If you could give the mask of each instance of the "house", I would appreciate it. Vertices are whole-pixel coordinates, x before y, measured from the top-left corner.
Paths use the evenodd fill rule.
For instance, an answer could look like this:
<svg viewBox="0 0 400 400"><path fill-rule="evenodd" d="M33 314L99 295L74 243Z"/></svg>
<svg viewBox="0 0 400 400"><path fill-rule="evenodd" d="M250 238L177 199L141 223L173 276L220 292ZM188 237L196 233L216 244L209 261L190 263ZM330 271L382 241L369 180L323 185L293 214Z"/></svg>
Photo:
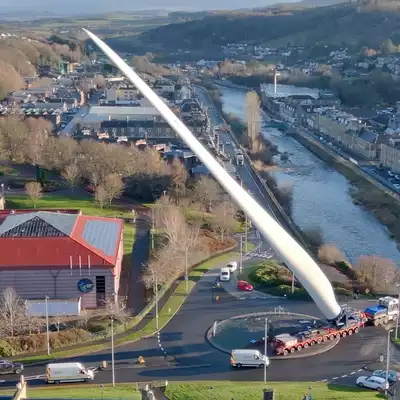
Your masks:
<svg viewBox="0 0 400 400"><path fill-rule="evenodd" d="M29 210L2 210L0 214L0 291L11 286L23 299L42 299L46 296L55 299L67 299L81 297L83 308L103 308L106 301L114 299L119 290L121 267L123 252L123 221L119 219L85 216L78 210L45 211Z"/></svg>

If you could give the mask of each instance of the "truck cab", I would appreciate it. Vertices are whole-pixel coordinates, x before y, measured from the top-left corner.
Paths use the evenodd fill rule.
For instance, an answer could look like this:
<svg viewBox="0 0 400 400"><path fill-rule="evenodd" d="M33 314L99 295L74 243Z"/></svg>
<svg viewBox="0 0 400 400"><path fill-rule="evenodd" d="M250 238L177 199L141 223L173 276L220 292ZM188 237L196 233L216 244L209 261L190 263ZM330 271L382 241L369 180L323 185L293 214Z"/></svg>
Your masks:
<svg viewBox="0 0 400 400"><path fill-rule="evenodd" d="M237 165L243 165L244 161L244 157L242 152L238 151L236 154L236 161Z"/></svg>
<svg viewBox="0 0 400 400"><path fill-rule="evenodd" d="M399 299L394 298L387 296L379 299L376 305L365 309L364 313L368 322L375 326L386 324L390 321L396 320L399 313Z"/></svg>

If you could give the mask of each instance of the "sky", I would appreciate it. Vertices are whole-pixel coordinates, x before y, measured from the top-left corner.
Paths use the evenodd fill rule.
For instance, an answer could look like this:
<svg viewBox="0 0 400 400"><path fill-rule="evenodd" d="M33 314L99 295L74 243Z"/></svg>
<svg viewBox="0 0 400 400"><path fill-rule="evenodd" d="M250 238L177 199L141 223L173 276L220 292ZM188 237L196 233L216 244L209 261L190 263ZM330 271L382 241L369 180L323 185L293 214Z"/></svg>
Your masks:
<svg viewBox="0 0 400 400"><path fill-rule="evenodd" d="M0 0L1 6L1 13L10 12L41 12L46 11L51 13L60 14L96 13L122 11L149 10L154 9L177 10L191 10L189 11L220 9L233 9L262 7L277 3L277 0L202 0L201 2L184 0L147 0L143 2L135 0L56 0ZM294 0L284 1L287 2L293 2Z"/></svg>

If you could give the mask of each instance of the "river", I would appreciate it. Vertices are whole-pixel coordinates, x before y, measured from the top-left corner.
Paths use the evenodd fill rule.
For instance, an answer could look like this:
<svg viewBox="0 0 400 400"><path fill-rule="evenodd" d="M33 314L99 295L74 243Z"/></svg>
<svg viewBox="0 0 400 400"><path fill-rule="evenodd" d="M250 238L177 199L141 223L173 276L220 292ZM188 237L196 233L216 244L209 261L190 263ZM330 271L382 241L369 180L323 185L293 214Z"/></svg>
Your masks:
<svg viewBox="0 0 400 400"><path fill-rule="evenodd" d="M282 165L277 170L272 172L279 184L286 183L293 184L293 196L292 217L295 223L303 229L319 229L323 234L325 243L335 244L346 256L351 262L355 262L360 255L377 255L394 260L400 265L400 253L394 240L391 239L385 226L380 223L373 214L354 204L349 193L350 185L346 178L299 144L294 138L285 135L276 129L269 128L262 131L264 136L277 146L280 152L289 152L291 161ZM242 119L244 118L244 106L245 92L230 88L220 87L224 112L231 113Z"/></svg>

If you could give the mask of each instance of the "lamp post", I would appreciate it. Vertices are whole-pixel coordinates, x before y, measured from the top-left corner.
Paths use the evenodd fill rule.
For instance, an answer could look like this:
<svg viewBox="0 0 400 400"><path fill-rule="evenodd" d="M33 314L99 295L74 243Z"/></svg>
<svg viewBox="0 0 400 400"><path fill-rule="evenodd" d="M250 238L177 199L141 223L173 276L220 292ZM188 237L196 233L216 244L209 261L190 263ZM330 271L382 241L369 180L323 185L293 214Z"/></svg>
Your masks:
<svg viewBox="0 0 400 400"><path fill-rule="evenodd" d="M264 346L264 354L265 358L264 363L264 383L266 383L267 377L267 349L268 331L268 320L269 319L265 318L265 327Z"/></svg>
<svg viewBox="0 0 400 400"><path fill-rule="evenodd" d="M156 330L160 329L159 328L159 318L158 301L158 280L156 275L155 280L155 304L156 322Z"/></svg>
<svg viewBox="0 0 400 400"><path fill-rule="evenodd" d="M112 363L111 361L112 367L112 386L115 387L115 367L114 348L114 317L112 316L110 317L111 321L111 355Z"/></svg>
<svg viewBox="0 0 400 400"><path fill-rule="evenodd" d="M398 337L398 329L399 321L400 305L400 291L399 293L399 298L398 296L399 301L397 313L396 318L395 334L395 338L397 341ZM398 284L397 283L396 287L399 287L400 285Z"/></svg>
<svg viewBox="0 0 400 400"><path fill-rule="evenodd" d="M45 299L45 308L46 326L46 332L47 350L47 355L50 355L50 345L49 326L49 321L48 304L48 300L49 298L46 294Z"/></svg>
<svg viewBox="0 0 400 400"><path fill-rule="evenodd" d="M239 270L240 274L242 272L243 264L243 234L241 234L240 237L240 255Z"/></svg>
<svg viewBox="0 0 400 400"><path fill-rule="evenodd" d="M390 335L393 331L393 329L389 329L391 330L388 330L387 342L386 361L386 370L385 379L386 377L385 386L385 392L387 395L387 391L389 387L388 380L388 375L390 363Z"/></svg>
<svg viewBox="0 0 400 400"><path fill-rule="evenodd" d="M188 248L186 245L185 250L185 292L187 295L188 291Z"/></svg>

